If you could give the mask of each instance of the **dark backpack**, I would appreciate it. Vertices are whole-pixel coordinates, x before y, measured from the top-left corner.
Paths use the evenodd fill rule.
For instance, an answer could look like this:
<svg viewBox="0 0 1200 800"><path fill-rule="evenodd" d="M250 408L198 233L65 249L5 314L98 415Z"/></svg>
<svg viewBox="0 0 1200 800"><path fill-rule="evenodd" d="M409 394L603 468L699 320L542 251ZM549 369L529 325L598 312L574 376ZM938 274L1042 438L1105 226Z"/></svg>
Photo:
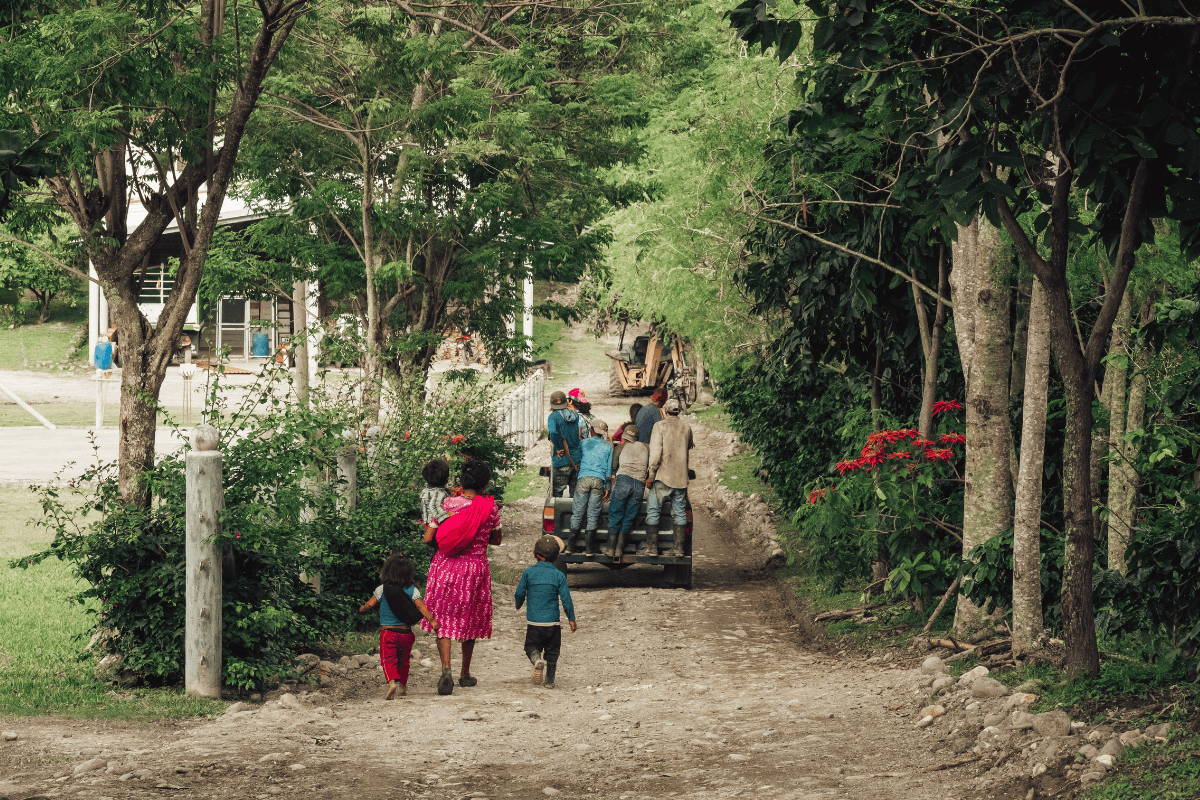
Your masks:
<svg viewBox="0 0 1200 800"><path fill-rule="evenodd" d="M423 615L414 602L399 584L384 584L383 594L393 615L399 619L405 624L411 626L423 619Z"/></svg>

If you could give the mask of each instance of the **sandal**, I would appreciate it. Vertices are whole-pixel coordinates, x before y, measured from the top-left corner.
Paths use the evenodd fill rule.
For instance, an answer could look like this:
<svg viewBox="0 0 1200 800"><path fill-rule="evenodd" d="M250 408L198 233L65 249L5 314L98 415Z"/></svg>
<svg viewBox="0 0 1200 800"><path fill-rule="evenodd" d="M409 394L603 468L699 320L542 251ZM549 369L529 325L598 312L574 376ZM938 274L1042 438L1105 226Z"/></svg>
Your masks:
<svg viewBox="0 0 1200 800"><path fill-rule="evenodd" d="M478 680L472 676L461 676L458 682L461 687L473 687L478 684Z"/></svg>
<svg viewBox="0 0 1200 800"><path fill-rule="evenodd" d="M448 695L452 694L454 684L450 669L443 669L436 688L439 695Z"/></svg>

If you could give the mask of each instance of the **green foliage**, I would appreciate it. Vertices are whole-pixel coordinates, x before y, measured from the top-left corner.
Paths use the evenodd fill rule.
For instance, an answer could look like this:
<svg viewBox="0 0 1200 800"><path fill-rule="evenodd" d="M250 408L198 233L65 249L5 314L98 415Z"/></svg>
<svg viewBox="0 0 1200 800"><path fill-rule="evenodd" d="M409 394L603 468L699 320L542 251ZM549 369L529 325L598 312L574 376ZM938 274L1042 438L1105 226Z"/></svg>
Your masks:
<svg viewBox="0 0 1200 800"><path fill-rule="evenodd" d="M979 606L990 600L992 608L1011 609L1013 578L1013 533L1010 529L971 549L964 575L962 592ZM1041 570L1040 580L1044 623L1051 630L1056 630L1061 622L1061 586L1063 558L1065 542L1062 535L1043 527L1040 534Z"/></svg>
<svg viewBox="0 0 1200 800"><path fill-rule="evenodd" d="M1190 800L1200 796L1200 734L1189 731L1173 737L1168 743L1145 745L1126 752L1118 765L1116 773L1097 786L1090 788L1084 796L1084 800Z"/></svg>
<svg viewBox="0 0 1200 800"><path fill-rule="evenodd" d="M394 397L396 408L387 427L362 434L361 409L352 401L353 385L329 392L314 390L310 406L295 404L289 383L270 373L247 391L242 405L227 408L214 381L204 417L221 424L226 489L221 538L225 553L224 618L224 683L231 687L251 690L289 671L294 654L357 625L355 610L376 583L376 571L389 551L401 550L427 565L428 549L420 543L418 530L420 469L429 458L448 454L456 465L467 457L484 458L499 472L512 469L517 452L497 435L487 393L454 385L427 401L416 388ZM40 490L46 527L55 537L47 549L19 561L32 566L52 556L70 562L85 585L76 598L95 605L95 630L115 632L110 648L124 657L124 668L151 684L175 683L181 671L183 625L184 502L183 453L162 458L145 477L156 500L147 510L121 504L113 464L100 464L71 482L68 491L46 486ZM359 450L359 498L349 513L331 469L340 450L348 445ZM320 576L322 591L317 595L301 575Z"/></svg>

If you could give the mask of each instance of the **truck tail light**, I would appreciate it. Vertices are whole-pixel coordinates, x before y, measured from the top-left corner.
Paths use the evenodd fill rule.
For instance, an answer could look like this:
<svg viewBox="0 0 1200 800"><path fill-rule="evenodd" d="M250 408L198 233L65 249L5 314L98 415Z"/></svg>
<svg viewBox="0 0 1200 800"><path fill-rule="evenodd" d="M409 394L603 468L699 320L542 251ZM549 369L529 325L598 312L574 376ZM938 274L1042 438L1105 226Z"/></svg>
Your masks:
<svg viewBox="0 0 1200 800"><path fill-rule="evenodd" d="M546 533L553 533L555 529L555 512L554 507L549 505L544 507L543 512L543 531Z"/></svg>

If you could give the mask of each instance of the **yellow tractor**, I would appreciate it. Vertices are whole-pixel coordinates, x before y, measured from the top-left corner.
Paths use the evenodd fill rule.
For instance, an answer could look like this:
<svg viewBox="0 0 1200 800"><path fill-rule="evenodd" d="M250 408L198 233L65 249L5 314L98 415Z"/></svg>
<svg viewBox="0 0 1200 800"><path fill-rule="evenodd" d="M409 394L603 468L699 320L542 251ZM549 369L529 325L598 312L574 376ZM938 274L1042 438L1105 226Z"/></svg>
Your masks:
<svg viewBox="0 0 1200 800"><path fill-rule="evenodd" d="M685 408L696 401L698 389L696 370L687 363L684 344L678 337L668 334L663 335L653 330L648 334L636 336L627 346L624 326L618 350L607 354L611 360L609 388L611 396L646 395L661 387L666 389L671 397L679 399Z"/></svg>

